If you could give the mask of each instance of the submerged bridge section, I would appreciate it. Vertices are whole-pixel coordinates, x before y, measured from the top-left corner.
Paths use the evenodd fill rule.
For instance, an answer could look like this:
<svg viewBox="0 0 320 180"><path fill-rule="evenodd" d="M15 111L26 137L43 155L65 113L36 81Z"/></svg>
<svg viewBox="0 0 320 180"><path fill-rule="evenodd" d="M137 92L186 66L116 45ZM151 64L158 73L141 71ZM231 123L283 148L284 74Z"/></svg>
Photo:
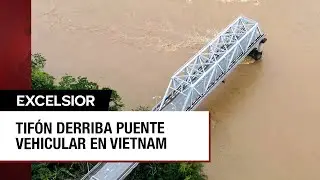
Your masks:
<svg viewBox="0 0 320 180"><path fill-rule="evenodd" d="M242 62L245 57L249 55L256 60L260 60L262 56L262 46L266 41L265 35L261 30L257 22L248 18L240 16L233 22L214 39L211 41L177 71L174 74L171 78L167 89L163 98L151 111L190 111L195 109L205 98L209 94L217 87L238 64ZM122 180L139 164L133 162L131 163L99 163L86 174L81 180Z"/></svg>

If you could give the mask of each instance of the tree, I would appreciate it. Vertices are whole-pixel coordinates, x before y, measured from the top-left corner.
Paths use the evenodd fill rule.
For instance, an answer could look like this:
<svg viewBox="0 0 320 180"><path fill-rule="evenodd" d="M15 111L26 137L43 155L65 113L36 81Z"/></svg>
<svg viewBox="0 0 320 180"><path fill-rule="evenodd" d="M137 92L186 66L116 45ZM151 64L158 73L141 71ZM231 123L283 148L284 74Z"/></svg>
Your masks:
<svg viewBox="0 0 320 180"><path fill-rule="evenodd" d="M32 164L32 180L69 180L80 179L83 175L84 174L96 164L94 163L80 163L76 162L78 163L38 163Z"/></svg>
<svg viewBox="0 0 320 180"><path fill-rule="evenodd" d="M140 163L129 175L126 179L127 180L206 180L207 178L203 171L203 164L199 163ZM140 106L135 109L131 109L134 111L150 111L150 108L147 106Z"/></svg>
<svg viewBox="0 0 320 180"><path fill-rule="evenodd" d="M32 70L31 74L32 84L32 89L37 90L50 90L55 89L55 83L54 85L55 78L49 74L43 71L44 66L45 68L46 59L40 54L34 54L36 55L32 55Z"/></svg>
<svg viewBox="0 0 320 180"><path fill-rule="evenodd" d="M111 99L113 105L109 110L116 111L120 111L124 106L120 96L116 91L110 88L100 87L97 83L89 81L86 77L75 77L68 75L63 76L60 80L56 79L51 75L43 70L46 64L46 59L40 54L33 54L32 57L32 71L31 75L32 81L32 89L35 90L99 90L97 89L106 90L112 90ZM32 180L69 180L78 179L96 164L94 163L80 163L40 163L32 164Z"/></svg>
<svg viewBox="0 0 320 180"><path fill-rule="evenodd" d="M110 90L112 91L111 98L111 102L113 102L113 106L111 106L109 110L114 111L123 110L121 109L125 106L124 105L121 98L117 92L111 88L107 87L100 87L97 83L89 81L86 77L75 77L68 75L63 76L60 80L61 81L57 81L53 76L49 74L44 71L44 68L46 64L46 59L40 54L33 54L32 57L32 89L35 90L91 90L99 90L97 89L106 90Z"/></svg>
<svg viewBox="0 0 320 180"><path fill-rule="evenodd" d="M99 89L104 90L112 90L111 100L113 105L109 109L113 111L120 111L124 106L120 96L115 90L107 87L100 87L97 83L89 81L86 77L75 77L68 75L63 76L60 80L56 80L52 75L44 71L46 60L41 54L34 54L32 57L32 89L37 90L95 90ZM202 170L202 164L198 163L141 163L136 168L125 180L205 180L206 178ZM80 163L38 163L32 164L32 180L72 180L79 179L90 169L96 164L94 163ZM148 111L150 110L148 106L141 106L131 110L138 111Z"/></svg>
<svg viewBox="0 0 320 180"><path fill-rule="evenodd" d="M126 179L127 180L206 180L206 176L203 172L202 170L203 166L201 163L141 163L132 171Z"/></svg>

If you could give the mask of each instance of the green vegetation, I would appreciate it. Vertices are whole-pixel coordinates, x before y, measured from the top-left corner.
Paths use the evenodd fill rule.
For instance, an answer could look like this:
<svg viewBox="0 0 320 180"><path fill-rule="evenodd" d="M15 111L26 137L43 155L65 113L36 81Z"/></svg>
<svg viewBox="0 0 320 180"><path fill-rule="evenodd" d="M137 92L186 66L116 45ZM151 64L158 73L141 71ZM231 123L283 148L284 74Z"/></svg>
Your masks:
<svg viewBox="0 0 320 180"><path fill-rule="evenodd" d="M35 90L96 90L98 89L105 90L109 89L113 92L110 100L115 103L110 110L119 111L124 107L121 98L116 91L110 88L100 87L97 83L89 81L86 77L75 77L68 75L63 76L62 78L58 80L44 70L46 59L40 54L34 54L32 57L32 88ZM126 179L129 180L205 180L206 178L202 170L202 164L198 163L141 163L136 168ZM96 164L94 163L77 163L36 163L32 165L32 180L72 180L79 179L91 168ZM132 110L139 111L147 111L150 109L145 106L141 106Z"/></svg>
<svg viewBox="0 0 320 180"><path fill-rule="evenodd" d="M204 166L200 163L140 163L134 170L134 171L130 173L126 180L206 180L207 178L202 169L203 167ZM151 109L147 106L140 106L135 109L131 109L134 111L148 111Z"/></svg>
<svg viewBox="0 0 320 180"><path fill-rule="evenodd" d="M46 60L41 54L33 54L32 57L32 89L35 90L95 90L100 89L105 90L109 89L112 90L112 94L111 99L115 104L109 110L117 111L121 110L124 106L121 100L121 98L116 91L110 88L100 87L97 83L89 81L86 77L75 77L68 75L63 76L60 80L56 80L53 76L44 71ZM69 180L78 179L88 171L88 169L92 168L95 163L75 163L38 163L32 165L32 180Z"/></svg>
<svg viewBox="0 0 320 180"><path fill-rule="evenodd" d="M204 180L207 178L206 177L202 170L203 166L202 164L198 163L143 163L138 165L135 169L126 179L127 180Z"/></svg>
<svg viewBox="0 0 320 180"><path fill-rule="evenodd" d="M90 169L96 164L94 163L82 163L76 162L78 163L40 163L32 164L32 180L71 180L80 179L84 174L88 172L88 169Z"/></svg>
<svg viewBox="0 0 320 180"><path fill-rule="evenodd" d="M100 87L97 83L89 81L86 77L75 77L68 75L63 76L59 81L55 81L57 80L51 75L44 71L44 68L46 63L46 59L40 54L36 54L32 55L32 89L35 90L99 90L97 89L106 90L112 90L111 101L115 104L109 109L112 111L117 111L121 110L125 106L122 102L121 98L116 91L110 88L106 87Z"/></svg>
<svg viewBox="0 0 320 180"><path fill-rule="evenodd" d="M132 111L150 111L150 108L147 106L139 106L135 109L132 109Z"/></svg>

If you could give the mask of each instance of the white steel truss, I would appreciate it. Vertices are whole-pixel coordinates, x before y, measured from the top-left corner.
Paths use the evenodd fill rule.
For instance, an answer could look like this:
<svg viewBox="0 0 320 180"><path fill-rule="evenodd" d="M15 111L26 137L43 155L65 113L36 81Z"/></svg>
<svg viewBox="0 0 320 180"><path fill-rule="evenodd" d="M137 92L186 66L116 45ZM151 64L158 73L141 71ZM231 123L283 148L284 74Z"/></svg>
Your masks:
<svg viewBox="0 0 320 180"><path fill-rule="evenodd" d="M173 75L170 80L169 85L162 100L153 110L156 111L172 110L179 111L186 111L194 109L204 97L206 95L218 85L233 68L237 64L254 48L254 45L259 45L258 41L264 36L258 25L258 23L246 17L239 17L232 23L214 39L211 41L177 71Z"/></svg>
<svg viewBox="0 0 320 180"><path fill-rule="evenodd" d="M220 84L229 73L250 53L261 49L259 44L264 43L264 35L258 25L258 23L248 18L240 16L215 38L211 41L177 71L172 76L168 87L163 98L151 111L190 111L196 108L205 97ZM132 161L132 163L99 163L86 174L81 180L124 180L129 173L139 164Z"/></svg>

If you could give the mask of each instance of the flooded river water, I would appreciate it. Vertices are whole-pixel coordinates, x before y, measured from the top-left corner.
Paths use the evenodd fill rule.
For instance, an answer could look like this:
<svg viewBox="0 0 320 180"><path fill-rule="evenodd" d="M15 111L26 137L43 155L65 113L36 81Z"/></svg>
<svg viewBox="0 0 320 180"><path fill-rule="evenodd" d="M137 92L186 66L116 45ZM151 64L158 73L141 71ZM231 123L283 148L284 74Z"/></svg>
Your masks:
<svg viewBox="0 0 320 180"><path fill-rule="evenodd" d="M67 74L86 76L104 86L109 86L119 91L128 109L141 105L155 105L154 96L162 96L168 83L169 77L212 37L241 14L258 21L267 35L268 41L265 46L263 61L253 64L239 66L231 75L201 106L201 110L210 110L216 123L212 133L212 162L206 165L206 171L210 180L290 180L320 179L320 122L319 113L320 87L318 69L320 65L319 57L320 27L320 2L316 0L260 0L254 1L234 0L111 0L33 0L33 52L40 52L48 59L47 71L56 76Z"/></svg>

